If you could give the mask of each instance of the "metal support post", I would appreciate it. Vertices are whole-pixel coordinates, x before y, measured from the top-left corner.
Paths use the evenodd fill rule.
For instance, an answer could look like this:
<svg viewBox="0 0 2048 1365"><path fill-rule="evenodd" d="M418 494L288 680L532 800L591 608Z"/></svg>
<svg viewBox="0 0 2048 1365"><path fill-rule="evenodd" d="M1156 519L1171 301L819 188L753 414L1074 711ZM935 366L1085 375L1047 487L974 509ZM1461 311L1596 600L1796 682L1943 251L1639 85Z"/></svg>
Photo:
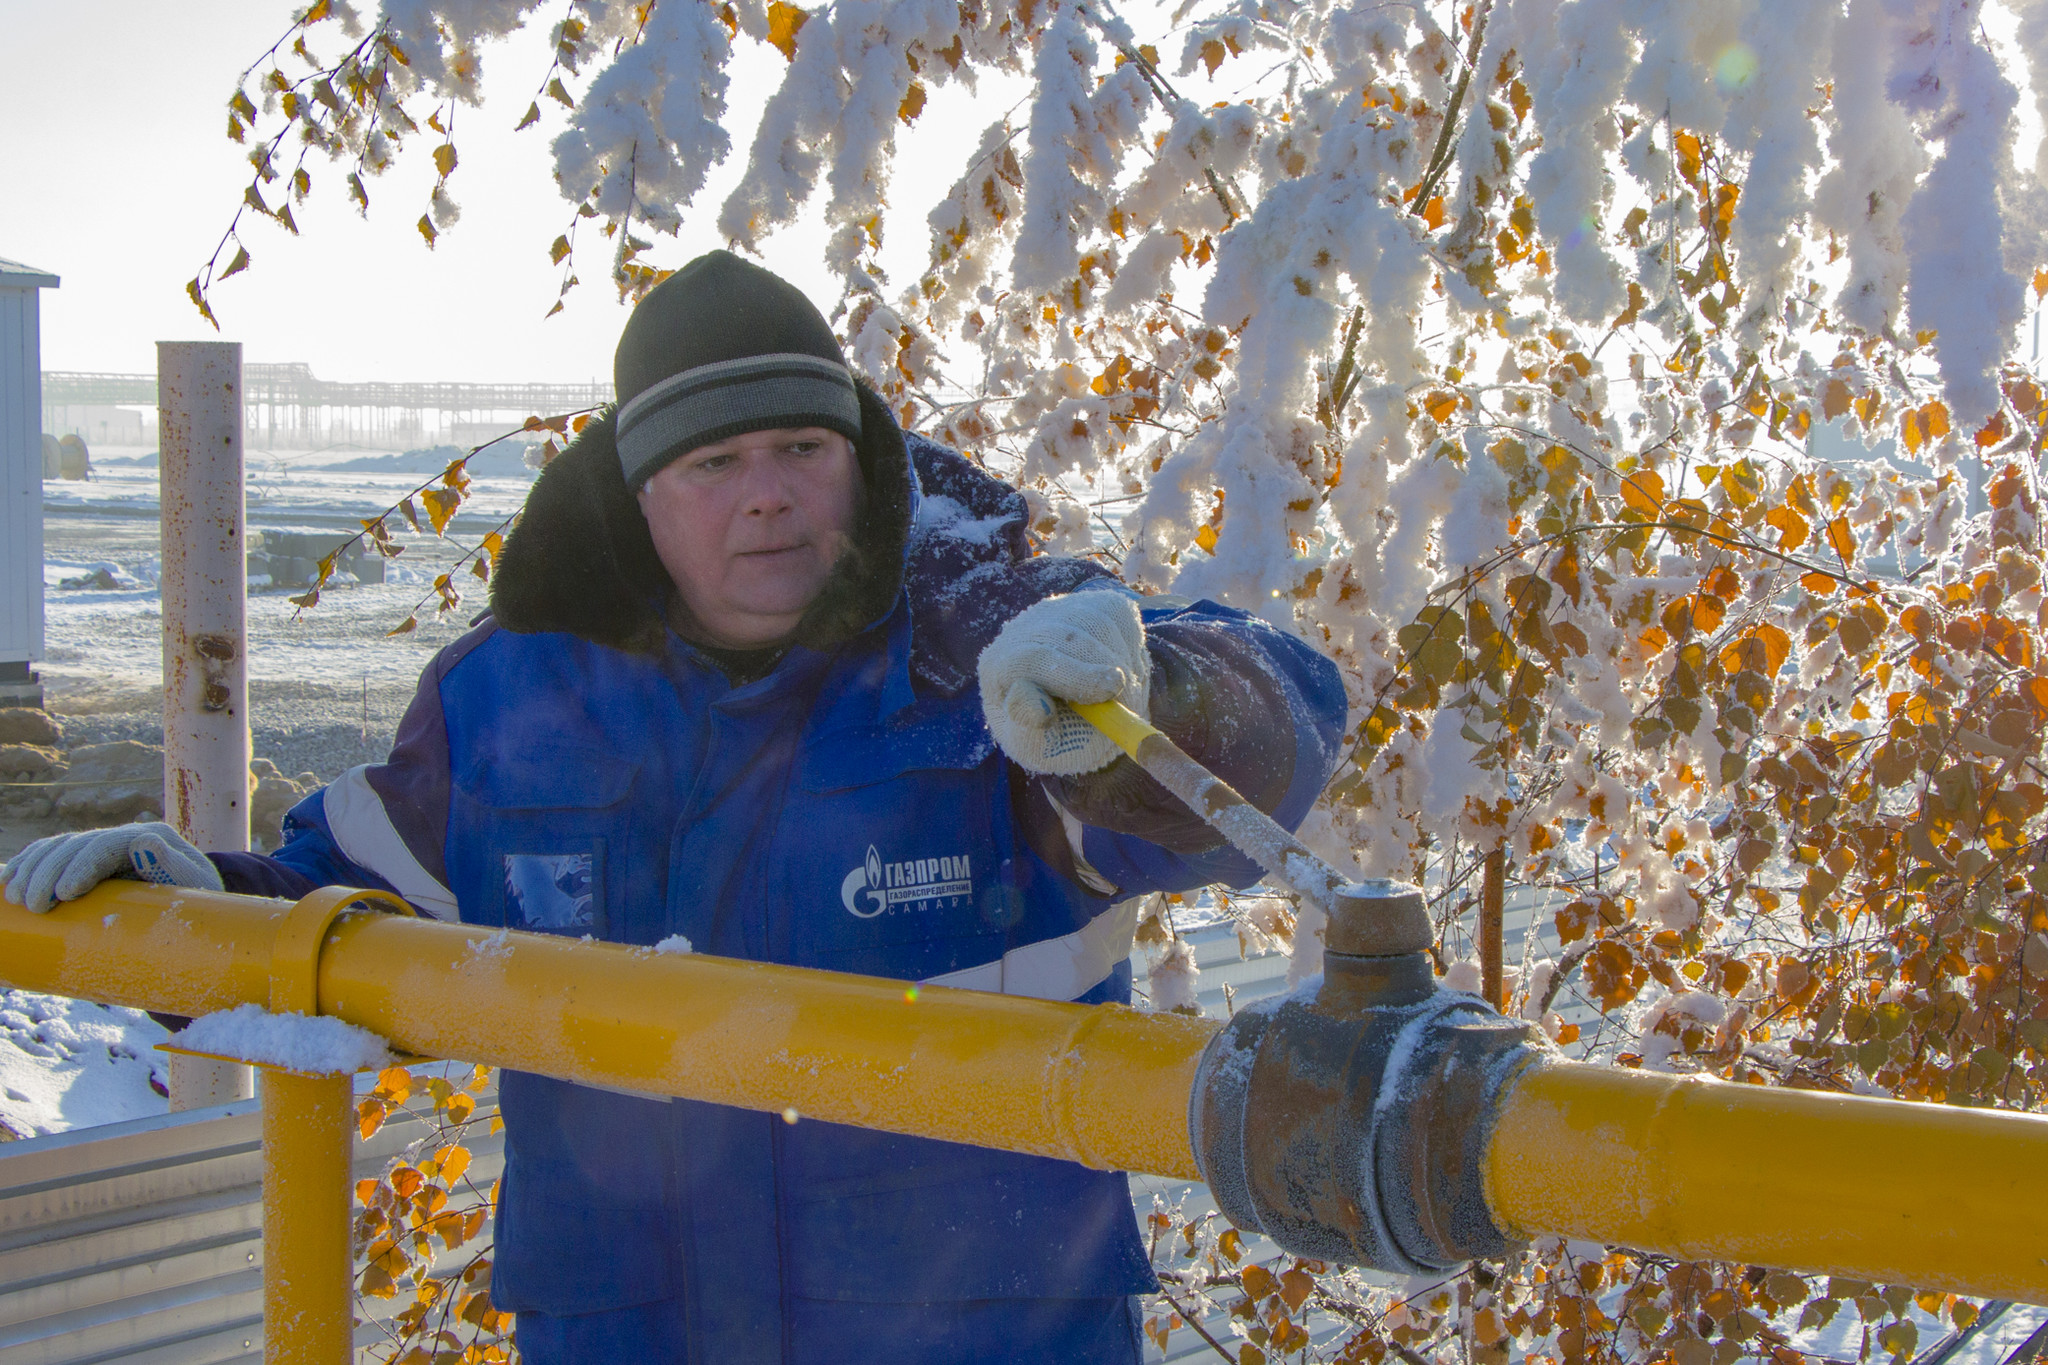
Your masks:
<svg viewBox="0 0 2048 1365"><path fill-rule="evenodd" d="M251 754L247 697L246 567L241 345L221 342L158 343L161 553L166 818L190 841L208 851L247 851L249 835L249 769ZM174 1054L169 1069L170 1108L176 1111L230 1102L253 1095L253 1075L246 1065Z"/></svg>
<svg viewBox="0 0 2048 1365"><path fill-rule="evenodd" d="M352 1153L353 1089L350 1075L310 1075L268 1067L262 1068L262 1188L264 1361L269 1365L346 1365L353 1357L352 1268L349 1185Z"/></svg>
<svg viewBox="0 0 2048 1365"><path fill-rule="evenodd" d="M1504 846L1498 846L1486 856L1477 934L1482 973L1482 995L1489 1005L1504 1012L1507 1007L1503 963L1504 959L1503 926L1506 859Z"/></svg>

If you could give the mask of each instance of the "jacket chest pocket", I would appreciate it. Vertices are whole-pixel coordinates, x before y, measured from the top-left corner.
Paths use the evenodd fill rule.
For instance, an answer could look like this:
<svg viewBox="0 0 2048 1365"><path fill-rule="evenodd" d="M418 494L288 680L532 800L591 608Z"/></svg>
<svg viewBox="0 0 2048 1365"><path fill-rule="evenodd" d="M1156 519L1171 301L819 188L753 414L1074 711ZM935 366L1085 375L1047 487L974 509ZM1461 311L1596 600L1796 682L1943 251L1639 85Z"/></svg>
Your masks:
<svg viewBox="0 0 2048 1365"><path fill-rule="evenodd" d="M481 760L456 778L458 817L472 823L472 837L452 839L451 874L465 921L526 931L608 938L619 920L620 867L629 855L627 810L637 766L608 754L580 753Z"/></svg>
<svg viewBox="0 0 2048 1365"><path fill-rule="evenodd" d="M915 981L1000 958L1011 922L1009 848L996 829L995 793L1001 769L984 731L943 724L906 737L901 726L832 736L800 768L778 861L792 915L792 957L798 963Z"/></svg>

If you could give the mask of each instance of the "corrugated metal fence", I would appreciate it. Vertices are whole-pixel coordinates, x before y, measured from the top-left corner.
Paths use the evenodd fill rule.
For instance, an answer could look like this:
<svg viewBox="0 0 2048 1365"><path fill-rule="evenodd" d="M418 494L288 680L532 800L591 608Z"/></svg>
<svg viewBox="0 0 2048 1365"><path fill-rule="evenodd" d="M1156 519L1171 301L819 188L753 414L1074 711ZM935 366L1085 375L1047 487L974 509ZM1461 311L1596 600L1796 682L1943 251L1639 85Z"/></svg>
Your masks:
<svg viewBox="0 0 2048 1365"><path fill-rule="evenodd" d="M260 1114L255 1101L60 1134L0 1146L0 1365L90 1365L117 1360L135 1365L205 1365L261 1359ZM357 1149L357 1175L374 1175L424 1130L418 1120L397 1117ZM502 1165L502 1138L471 1138L472 1178L487 1187ZM374 1319L358 1330L359 1346L384 1339Z"/></svg>

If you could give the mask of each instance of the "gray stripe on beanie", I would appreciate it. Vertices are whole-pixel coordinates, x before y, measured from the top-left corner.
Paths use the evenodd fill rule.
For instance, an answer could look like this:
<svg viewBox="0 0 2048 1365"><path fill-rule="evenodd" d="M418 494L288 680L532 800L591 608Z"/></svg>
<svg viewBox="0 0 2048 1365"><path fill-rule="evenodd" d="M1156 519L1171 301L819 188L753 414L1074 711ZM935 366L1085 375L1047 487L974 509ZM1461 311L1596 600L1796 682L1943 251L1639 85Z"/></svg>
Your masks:
<svg viewBox="0 0 2048 1365"><path fill-rule="evenodd" d="M774 353L712 363L675 374L630 399L619 412L616 442L627 485L636 489L673 458L699 446L745 432L779 426L825 425L857 439L861 424L859 401L851 375L843 365L803 353Z"/></svg>

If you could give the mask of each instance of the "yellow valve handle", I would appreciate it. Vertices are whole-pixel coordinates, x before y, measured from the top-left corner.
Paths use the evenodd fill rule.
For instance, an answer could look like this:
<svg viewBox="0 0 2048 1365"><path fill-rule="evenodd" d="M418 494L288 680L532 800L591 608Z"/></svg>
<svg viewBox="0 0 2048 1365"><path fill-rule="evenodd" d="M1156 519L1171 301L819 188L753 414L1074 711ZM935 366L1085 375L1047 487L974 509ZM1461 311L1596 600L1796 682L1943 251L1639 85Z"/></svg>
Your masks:
<svg viewBox="0 0 2048 1365"><path fill-rule="evenodd" d="M1139 759L1141 745L1148 736L1157 736L1161 733L1145 719L1113 699L1098 703L1064 703L1101 732L1132 758Z"/></svg>
<svg viewBox="0 0 2048 1365"><path fill-rule="evenodd" d="M1263 811L1187 754L1150 723L1114 700L1099 703L1064 703L1108 737L1143 769L1279 882L1331 914L1336 893L1349 882Z"/></svg>

